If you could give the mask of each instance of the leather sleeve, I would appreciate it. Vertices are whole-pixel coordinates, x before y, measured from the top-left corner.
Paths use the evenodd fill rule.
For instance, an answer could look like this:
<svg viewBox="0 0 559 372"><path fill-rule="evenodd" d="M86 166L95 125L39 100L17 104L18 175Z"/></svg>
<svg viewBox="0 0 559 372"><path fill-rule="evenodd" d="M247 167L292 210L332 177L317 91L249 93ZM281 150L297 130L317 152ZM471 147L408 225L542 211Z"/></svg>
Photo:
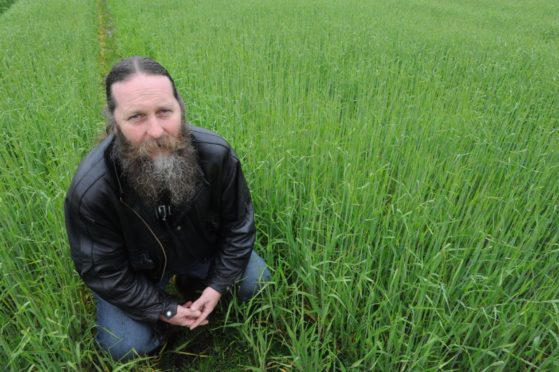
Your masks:
<svg viewBox="0 0 559 372"><path fill-rule="evenodd" d="M219 292L223 293L230 290L235 281L239 280L246 268L254 245L256 232L254 221L253 205L248 187L242 171L240 161L231 149L224 160L221 177L220 224L218 252L214 258L208 281L208 285Z"/></svg>
<svg viewBox="0 0 559 372"><path fill-rule="evenodd" d="M79 211L71 207L71 202L66 198L65 205L65 221L71 249L71 254L77 271L86 284L103 299L125 311L132 318L138 320L157 320L164 309L175 301L174 299L158 288L156 284L143 275L132 270L129 264L126 251L121 234L105 219L101 211L96 212L85 207L81 206Z"/></svg>

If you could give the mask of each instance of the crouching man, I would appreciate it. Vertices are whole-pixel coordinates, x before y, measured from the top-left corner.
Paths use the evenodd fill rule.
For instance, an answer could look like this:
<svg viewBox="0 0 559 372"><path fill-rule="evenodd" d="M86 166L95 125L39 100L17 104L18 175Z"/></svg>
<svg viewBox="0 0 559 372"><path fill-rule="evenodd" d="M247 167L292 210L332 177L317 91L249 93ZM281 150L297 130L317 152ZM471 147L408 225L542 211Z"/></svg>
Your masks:
<svg viewBox="0 0 559 372"><path fill-rule="evenodd" d="M78 168L65 199L65 217L72 258L81 277L92 290L97 304L98 344L117 359L126 359L136 354L145 355L157 349L161 342L155 329L157 320L191 329L208 324L208 318L224 293L234 288L239 300L246 300L257 292L261 283L271 277L265 263L253 250L255 230L251 197L241 169L240 161L226 141L210 131L189 125L185 118L185 107L172 78L163 66L149 58L131 57L116 64L106 77L107 121L107 137L87 155ZM185 282L203 281L204 286L200 296L181 305L163 289L173 275Z"/></svg>

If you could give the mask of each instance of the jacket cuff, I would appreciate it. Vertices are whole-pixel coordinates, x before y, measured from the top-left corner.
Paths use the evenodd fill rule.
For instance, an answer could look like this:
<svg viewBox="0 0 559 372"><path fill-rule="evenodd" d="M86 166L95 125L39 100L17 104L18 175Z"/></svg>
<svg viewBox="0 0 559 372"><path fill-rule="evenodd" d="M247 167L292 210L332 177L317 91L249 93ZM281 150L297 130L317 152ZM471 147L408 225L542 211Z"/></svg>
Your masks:
<svg viewBox="0 0 559 372"><path fill-rule="evenodd" d="M165 297L164 306L162 312L166 311L169 308L174 306L174 307L178 306L178 302L177 299L165 293Z"/></svg>
<svg viewBox="0 0 559 372"><path fill-rule="evenodd" d="M178 302L173 299L170 300L165 302L164 307L161 313L159 314L161 315L168 319L175 315L177 312Z"/></svg>
<svg viewBox="0 0 559 372"><path fill-rule="evenodd" d="M156 311L152 312L151 312L146 316L152 321L156 321L160 319L160 315L163 315L166 311L174 309L178 306L178 302L175 298L171 296L166 293L163 293L162 296L163 298L161 303L158 307L157 305Z"/></svg>
<svg viewBox="0 0 559 372"><path fill-rule="evenodd" d="M234 285L225 281L214 280L210 280L207 285L218 292L222 294L226 293L231 292L232 289Z"/></svg>

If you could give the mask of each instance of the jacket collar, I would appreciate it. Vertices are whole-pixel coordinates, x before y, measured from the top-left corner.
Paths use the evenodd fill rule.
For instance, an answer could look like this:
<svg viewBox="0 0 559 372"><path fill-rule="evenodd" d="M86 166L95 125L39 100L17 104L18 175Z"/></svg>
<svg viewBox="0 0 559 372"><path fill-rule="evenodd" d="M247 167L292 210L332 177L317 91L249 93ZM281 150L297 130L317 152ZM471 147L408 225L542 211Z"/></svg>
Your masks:
<svg viewBox="0 0 559 372"><path fill-rule="evenodd" d="M122 172L121 168L112 152L113 147L115 139L115 135L112 133L104 140L108 142L104 152L104 156L108 169L109 173L111 173L116 182L118 189L120 198L124 197L124 192Z"/></svg>

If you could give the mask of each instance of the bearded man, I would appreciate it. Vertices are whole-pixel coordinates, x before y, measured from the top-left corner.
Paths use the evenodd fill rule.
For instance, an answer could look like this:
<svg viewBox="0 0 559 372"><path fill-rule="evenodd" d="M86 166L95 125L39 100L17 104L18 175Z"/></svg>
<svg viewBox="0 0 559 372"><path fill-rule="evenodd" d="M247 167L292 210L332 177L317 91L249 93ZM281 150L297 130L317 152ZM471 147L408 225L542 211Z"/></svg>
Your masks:
<svg viewBox="0 0 559 372"><path fill-rule="evenodd" d="M142 57L132 57L118 62L107 75L105 82L107 105L107 137L87 155L78 168L65 199L65 219L73 260L80 276L93 292L97 308L97 343L117 359L126 359L136 354L145 355L157 349L163 342L156 329L157 320L191 329L208 324L210 315L223 294L233 289L242 302L255 294L270 275L265 263L253 250L255 231L252 202L239 160L227 142L212 132L186 124L184 105L173 80L165 68L153 60ZM201 294L182 304L163 290L173 275L181 283L204 283Z"/></svg>

